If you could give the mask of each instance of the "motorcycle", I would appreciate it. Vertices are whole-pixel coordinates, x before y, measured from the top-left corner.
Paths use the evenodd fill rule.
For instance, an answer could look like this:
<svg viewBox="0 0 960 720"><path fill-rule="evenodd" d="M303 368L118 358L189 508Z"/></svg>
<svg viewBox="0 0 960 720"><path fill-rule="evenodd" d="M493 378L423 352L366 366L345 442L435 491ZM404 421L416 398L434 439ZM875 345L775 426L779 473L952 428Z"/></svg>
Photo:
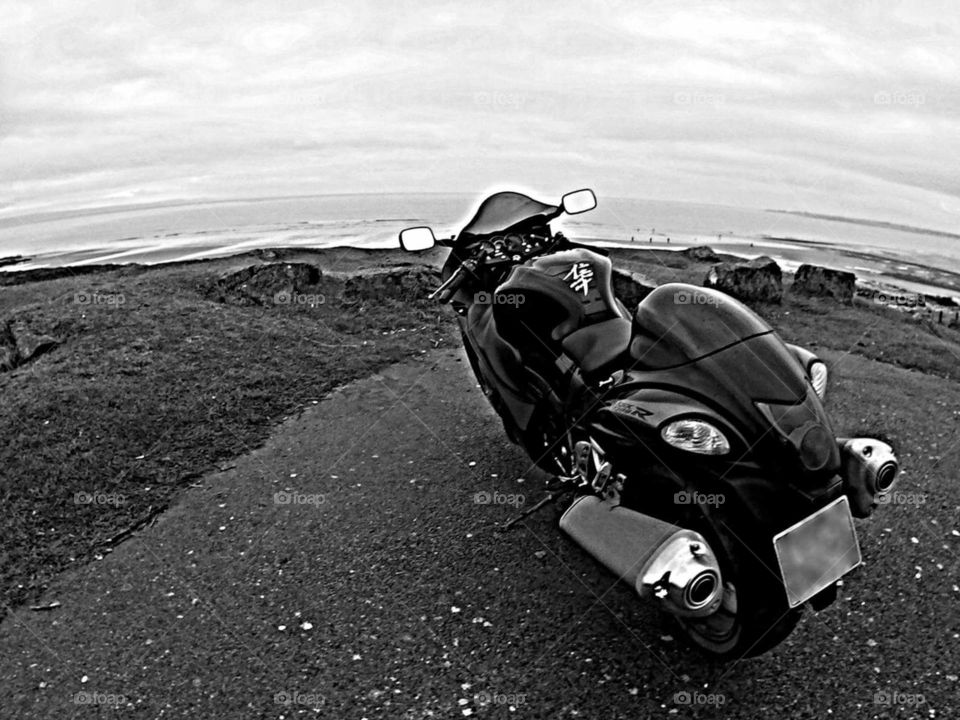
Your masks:
<svg viewBox="0 0 960 720"><path fill-rule="evenodd" d="M893 488L900 468L892 447L876 438L837 438L823 404L828 378L827 364L810 351L784 342L766 322L736 299L713 289L678 283L657 286L631 310L614 294L612 263L604 249L571 241L550 226L559 216L583 213L597 206L593 191L586 189L566 194L556 206L513 192L497 192L483 201L470 221L455 236L439 241L428 226L402 230L399 245L411 253L437 246L449 248L440 287L430 296L452 306L461 329L465 351L481 389L501 419L506 432L550 478L544 499L511 523L552 502L566 502L558 526L598 562L671 615L695 644L721 659L763 654L787 638L807 604L819 611L835 600L838 581L862 562L853 518L867 518Z"/></svg>

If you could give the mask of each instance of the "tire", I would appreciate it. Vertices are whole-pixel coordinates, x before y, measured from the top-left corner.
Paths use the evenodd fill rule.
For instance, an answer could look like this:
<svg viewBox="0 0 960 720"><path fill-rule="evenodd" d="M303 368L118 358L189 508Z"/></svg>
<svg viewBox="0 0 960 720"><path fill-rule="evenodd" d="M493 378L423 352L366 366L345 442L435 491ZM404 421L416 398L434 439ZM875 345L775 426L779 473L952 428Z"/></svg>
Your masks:
<svg viewBox="0 0 960 720"><path fill-rule="evenodd" d="M790 609L776 562L768 529L757 517L729 500L721 506L687 505L682 515L668 516L670 509L664 504L657 513L635 492L625 497L624 504L640 512L647 512L698 532L705 538L718 559L726 593L720 607L712 616L702 619L675 618L686 636L700 649L716 659L731 661L763 654L778 645L791 634L802 616L803 606ZM679 489L674 478L667 481Z"/></svg>
<svg viewBox="0 0 960 720"><path fill-rule="evenodd" d="M733 660L760 655L777 646L791 634L802 616L803 606L790 609L772 550L772 543L757 531L758 524L749 517L711 508L701 508L702 521L694 528L704 536L718 557L725 590L724 599L715 615L701 620L677 618L686 635L701 649L718 659Z"/></svg>

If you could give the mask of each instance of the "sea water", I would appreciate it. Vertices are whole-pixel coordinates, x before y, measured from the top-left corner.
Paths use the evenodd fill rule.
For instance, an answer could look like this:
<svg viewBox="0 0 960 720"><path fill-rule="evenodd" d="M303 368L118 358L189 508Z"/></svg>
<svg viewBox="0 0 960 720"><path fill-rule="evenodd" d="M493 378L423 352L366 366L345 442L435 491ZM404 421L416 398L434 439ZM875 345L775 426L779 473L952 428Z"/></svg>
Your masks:
<svg viewBox="0 0 960 720"><path fill-rule="evenodd" d="M396 248L400 229L429 224L440 238L455 233L469 218L483 197L458 194L350 194L336 195L166 203L149 206L123 206L67 212L0 217L0 256L23 255L32 259L7 269L99 263L139 262L147 263L228 255L255 248L296 247L322 248L347 245L368 248ZM557 226L572 238L598 244L678 248L704 244L734 254L775 256L788 270L802 261L821 260L846 253L846 260L833 262L862 273L878 272L876 265L857 256L861 253L904 263L903 269L913 263L960 272L960 240L956 237L755 209L685 202L600 197L598 207L589 213L561 219Z"/></svg>

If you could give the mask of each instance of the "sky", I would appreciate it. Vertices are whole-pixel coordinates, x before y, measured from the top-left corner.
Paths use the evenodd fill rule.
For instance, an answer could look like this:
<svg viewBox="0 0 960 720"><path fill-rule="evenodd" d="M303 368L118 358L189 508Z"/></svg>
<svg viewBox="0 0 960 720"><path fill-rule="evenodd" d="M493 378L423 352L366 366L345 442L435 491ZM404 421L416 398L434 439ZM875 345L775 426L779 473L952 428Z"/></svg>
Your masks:
<svg viewBox="0 0 960 720"><path fill-rule="evenodd" d="M536 188L549 196L587 185L604 195L813 211L960 231L960 14L947 2L852 0L841 2L579 2L516 0L483 3L196 0L0 0L0 218L34 212L173 200L358 192L480 192L491 185Z"/></svg>

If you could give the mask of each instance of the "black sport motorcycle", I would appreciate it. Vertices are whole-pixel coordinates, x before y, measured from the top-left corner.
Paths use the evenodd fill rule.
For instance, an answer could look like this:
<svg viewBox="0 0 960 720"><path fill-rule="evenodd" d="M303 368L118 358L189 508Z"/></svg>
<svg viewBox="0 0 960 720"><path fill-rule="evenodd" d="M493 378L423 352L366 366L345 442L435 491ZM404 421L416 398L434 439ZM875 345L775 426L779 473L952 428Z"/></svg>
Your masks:
<svg viewBox="0 0 960 720"><path fill-rule="evenodd" d="M891 447L877 439L836 437L822 403L827 383L827 365L811 352L783 342L768 324L740 302L716 290L679 283L661 284L630 310L614 295L612 263L602 249L575 243L549 226L556 217L593 210L597 200L590 189L567 193L556 206L513 192L499 192L484 200L469 223L454 237L439 242L429 227L408 228L400 234L400 246L412 252L440 245L451 249L435 297L452 306L458 318L467 355L481 388L501 418L507 434L551 477L546 498L523 515L561 497L570 502L558 525L599 562L676 618L692 641L721 658L757 655L777 645L793 630L806 603L819 610L835 600L837 581L861 563L853 517L867 517L893 488L900 468Z"/></svg>

